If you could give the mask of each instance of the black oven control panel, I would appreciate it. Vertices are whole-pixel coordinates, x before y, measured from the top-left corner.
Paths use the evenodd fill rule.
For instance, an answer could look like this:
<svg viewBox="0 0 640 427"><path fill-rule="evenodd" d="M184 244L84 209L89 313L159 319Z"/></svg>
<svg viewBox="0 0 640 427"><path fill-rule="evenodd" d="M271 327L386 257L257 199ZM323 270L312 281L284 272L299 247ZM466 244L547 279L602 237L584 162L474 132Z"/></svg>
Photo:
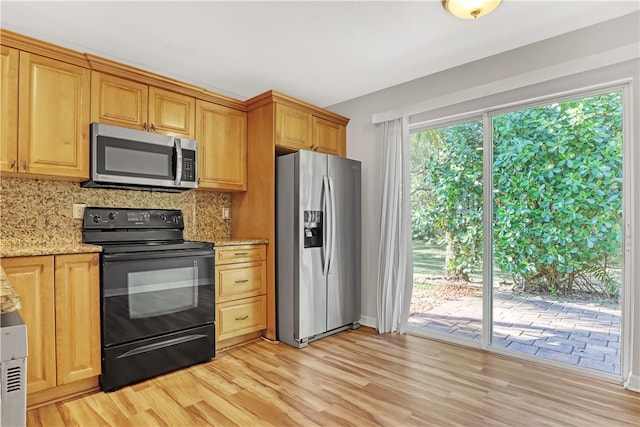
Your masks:
<svg viewBox="0 0 640 427"><path fill-rule="evenodd" d="M83 230L92 229L96 230L105 229L160 229L164 228L177 229L184 229L184 222L181 210L151 209L86 207L84 212L83 225Z"/></svg>

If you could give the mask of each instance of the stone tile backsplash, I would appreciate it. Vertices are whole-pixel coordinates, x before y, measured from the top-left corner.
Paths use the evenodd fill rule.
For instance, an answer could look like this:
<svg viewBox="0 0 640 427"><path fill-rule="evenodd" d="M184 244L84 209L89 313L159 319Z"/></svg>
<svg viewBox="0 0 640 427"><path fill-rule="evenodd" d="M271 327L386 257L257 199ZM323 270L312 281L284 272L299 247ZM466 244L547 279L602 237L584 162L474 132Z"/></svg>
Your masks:
<svg viewBox="0 0 640 427"><path fill-rule="evenodd" d="M211 241L229 239L231 235L231 221L221 219L221 211L223 207L231 208L231 194L190 190L182 193L168 193L139 191L81 188L79 183L34 179L6 178L0 179L0 241L3 246L23 247L24 246L65 244L81 242L81 220L72 219L72 203L84 203L88 206L114 207L182 209L185 222L185 240Z"/></svg>

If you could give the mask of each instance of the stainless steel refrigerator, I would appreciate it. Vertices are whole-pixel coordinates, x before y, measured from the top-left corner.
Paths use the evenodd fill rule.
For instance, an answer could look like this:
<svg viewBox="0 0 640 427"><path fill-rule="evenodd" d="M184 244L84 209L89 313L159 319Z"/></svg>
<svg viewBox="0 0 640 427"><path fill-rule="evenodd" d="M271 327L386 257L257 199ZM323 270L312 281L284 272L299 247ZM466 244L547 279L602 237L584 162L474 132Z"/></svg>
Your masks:
<svg viewBox="0 0 640 427"><path fill-rule="evenodd" d="M299 348L306 347L309 342L346 329L359 327L361 299L361 249L361 165L359 161L302 150L296 153L281 156L276 159L276 250L277 334L278 340Z"/></svg>

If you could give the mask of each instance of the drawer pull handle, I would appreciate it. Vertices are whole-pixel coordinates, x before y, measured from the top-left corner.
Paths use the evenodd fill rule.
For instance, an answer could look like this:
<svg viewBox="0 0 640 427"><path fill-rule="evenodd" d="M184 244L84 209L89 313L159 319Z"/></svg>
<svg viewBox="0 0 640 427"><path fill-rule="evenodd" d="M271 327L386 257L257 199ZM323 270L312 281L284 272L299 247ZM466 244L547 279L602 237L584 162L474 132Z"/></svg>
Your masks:
<svg viewBox="0 0 640 427"><path fill-rule="evenodd" d="M236 280L235 283L237 284L241 284L245 283L249 281L248 279L243 279L245 280Z"/></svg>
<svg viewBox="0 0 640 427"><path fill-rule="evenodd" d="M242 317L236 317L235 320L239 321L246 320L250 317L247 315L246 315Z"/></svg>
<svg viewBox="0 0 640 427"><path fill-rule="evenodd" d="M247 252L239 252L234 254L236 256L245 256L250 254Z"/></svg>

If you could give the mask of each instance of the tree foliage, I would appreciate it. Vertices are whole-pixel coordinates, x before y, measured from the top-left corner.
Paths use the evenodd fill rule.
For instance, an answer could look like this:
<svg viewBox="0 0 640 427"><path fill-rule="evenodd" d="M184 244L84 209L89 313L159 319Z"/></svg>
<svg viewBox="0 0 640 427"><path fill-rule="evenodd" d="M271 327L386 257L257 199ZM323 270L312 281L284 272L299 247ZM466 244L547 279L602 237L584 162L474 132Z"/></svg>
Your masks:
<svg viewBox="0 0 640 427"><path fill-rule="evenodd" d="M493 140L494 264L524 286L552 292L571 293L575 284L592 289L596 281L606 294L616 294L618 284L609 276L610 265L620 261L622 233L622 117L620 93L611 93L501 114L493 117ZM482 122L470 122L433 130L425 136L431 146L423 163L422 176L413 184L428 193L413 210L414 236L444 236L451 251L447 264L448 274L465 277L474 268L479 267L482 256L482 153Z"/></svg>
<svg viewBox="0 0 640 427"><path fill-rule="evenodd" d="M482 122L476 121L433 130L421 135L431 143L424 164L424 174L421 181L423 188L428 190L429 196L424 205L420 205L413 200L413 212L414 238L438 236L444 238L447 245L446 274L451 277L465 279L482 260L482 152L478 148L482 148ZM416 144L418 139L414 137Z"/></svg>

